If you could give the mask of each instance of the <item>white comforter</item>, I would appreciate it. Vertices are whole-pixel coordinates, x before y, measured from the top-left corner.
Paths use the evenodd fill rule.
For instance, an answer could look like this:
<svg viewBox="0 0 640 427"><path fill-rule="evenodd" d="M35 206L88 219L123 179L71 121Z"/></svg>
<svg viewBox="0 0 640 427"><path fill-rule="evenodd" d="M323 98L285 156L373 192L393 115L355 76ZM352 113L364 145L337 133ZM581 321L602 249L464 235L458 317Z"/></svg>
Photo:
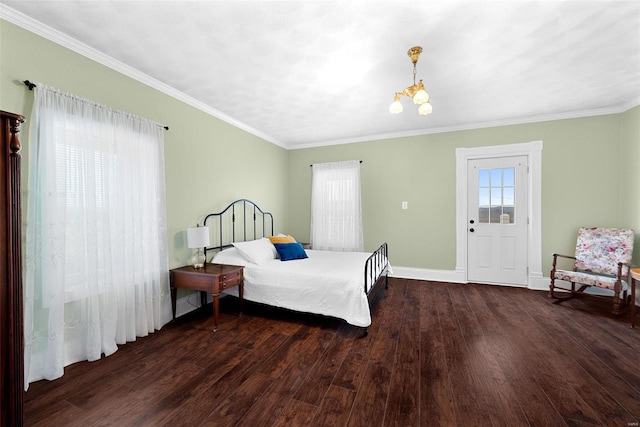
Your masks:
<svg viewBox="0 0 640 427"><path fill-rule="evenodd" d="M232 248L219 253L214 257L213 262L245 266L244 273L244 298L248 300L297 311L313 313L340 318L355 326L366 327L372 324L367 297L364 290L364 265L371 253L353 252L337 252L306 250L309 258L300 260L284 261L277 259L258 265L248 262ZM226 292L237 294L237 288L233 288Z"/></svg>

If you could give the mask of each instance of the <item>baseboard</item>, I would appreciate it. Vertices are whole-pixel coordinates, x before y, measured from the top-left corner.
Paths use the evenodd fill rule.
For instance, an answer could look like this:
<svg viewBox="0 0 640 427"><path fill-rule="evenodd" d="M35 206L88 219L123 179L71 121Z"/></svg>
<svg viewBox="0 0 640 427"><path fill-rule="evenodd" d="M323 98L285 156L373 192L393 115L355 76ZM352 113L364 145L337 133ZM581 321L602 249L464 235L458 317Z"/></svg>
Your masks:
<svg viewBox="0 0 640 427"><path fill-rule="evenodd" d="M436 270L393 266L393 273L389 273L389 277L393 277L429 281L456 283L467 283L464 271L442 270ZM176 317L186 314L200 307L200 296L198 292L195 292L176 300ZM528 289L548 292L550 281L549 277L545 277L541 274L530 274ZM564 292L564 283L558 280L556 291ZM606 294L611 291L596 289L594 293ZM211 294L207 294L207 303L213 302ZM640 306L640 295L636 295L636 304ZM571 285L567 283L567 288Z"/></svg>
<svg viewBox="0 0 640 427"><path fill-rule="evenodd" d="M389 273L389 277L393 277L429 281L456 283L467 283L466 276L464 271L442 270L435 270L393 266L393 273ZM542 273L532 273L528 279L529 284L525 287L528 289L549 292L550 278L542 275ZM556 286L555 291L560 292L567 292L570 287L569 283L561 281L556 281ZM592 288L591 293L602 295L611 295L611 291L598 288ZM640 296L637 292L636 299L636 305L640 307ZM513 287L523 287L515 285ZM510 285L501 285L505 287Z"/></svg>
<svg viewBox="0 0 640 427"><path fill-rule="evenodd" d="M405 267L401 267L393 266L393 273L388 274L391 277L430 281L458 283L466 283L466 278L464 272L460 272L449 270L435 270Z"/></svg>
<svg viewBox="0 0 640 427"><path fill-rule="evenodd" d="M529 275L529 282L528 289L547 291L549 290L550 281L549 277L544 277L541 272L539 273Z"/></svg>
<svg viewBox="0 0 640 427"><path fill-rule="evenodd" d="M606 289L595 287L589 287L584 293L602 296L613 296L613 291ZM562 280L556 280L555 285L554 292L569 292L571 287L570 282L560 281ZM638 294L636 287L636 306L640 306L640 294ZM629 294L631 292L629 288Z"/></svg>
<svg viewBox="0 0 640 427"><path fill-rule="evenodd" d="M390 277L394 277L419 280L458 283L469 283L466 279L466 275L464 270L436 270L394 266ZM526 288L534 290L542 290L547 291L549 288L549 278L543 277L541 273L534 273L529 276ZM524 287L515 285L513 287Z"/></svg>

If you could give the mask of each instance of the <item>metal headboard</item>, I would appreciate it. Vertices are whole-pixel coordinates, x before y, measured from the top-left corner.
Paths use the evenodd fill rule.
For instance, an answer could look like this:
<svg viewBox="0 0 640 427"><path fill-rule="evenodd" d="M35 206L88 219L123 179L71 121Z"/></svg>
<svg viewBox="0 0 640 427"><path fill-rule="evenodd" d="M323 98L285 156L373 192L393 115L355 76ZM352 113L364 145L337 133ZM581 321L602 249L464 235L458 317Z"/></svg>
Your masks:
<svg viewBox="0 0 640 427"><path fill-rule="evenodd" d="M247 199L239 199L229 204L223 211L209 214L204 218L204 226L209 226L213 245L204 249L206 257L208 251L221 250L232 247L231 242L252 240L273 235L273 215L269 212L264 211L252 201Z"/></svg>

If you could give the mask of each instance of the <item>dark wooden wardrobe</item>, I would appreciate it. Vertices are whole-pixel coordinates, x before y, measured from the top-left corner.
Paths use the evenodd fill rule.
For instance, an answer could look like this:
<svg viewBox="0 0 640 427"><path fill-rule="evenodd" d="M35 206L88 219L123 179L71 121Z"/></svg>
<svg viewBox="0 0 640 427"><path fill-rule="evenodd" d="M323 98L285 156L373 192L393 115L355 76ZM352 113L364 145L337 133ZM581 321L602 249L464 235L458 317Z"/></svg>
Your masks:
<svg viewBox="0 0 640 427"><path fill-rule="evenodd" d="M24 422L24 399L23 320L21 232L21 157L20 152L21 146L17 135L25 117L16 114L0 111L1 120L0 143L2 150L2 157L0 161L0 186L1 190L0 213L0 340L0 378L1 382L0 397L0 426L22 426Z"/></svg>

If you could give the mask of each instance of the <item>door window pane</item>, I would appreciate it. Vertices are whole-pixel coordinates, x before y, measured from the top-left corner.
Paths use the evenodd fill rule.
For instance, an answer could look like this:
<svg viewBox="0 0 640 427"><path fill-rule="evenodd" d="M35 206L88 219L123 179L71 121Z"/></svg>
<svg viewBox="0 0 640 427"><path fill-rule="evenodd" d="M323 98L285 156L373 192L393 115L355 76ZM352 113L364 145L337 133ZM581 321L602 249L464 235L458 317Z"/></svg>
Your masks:
<svg viewBox="0 0 640 427"><path fill-rule="evenodd" d="M479 208L478 217L480 223L511 224L515 223L515 167L505 168L481 169L478 172L478 186Z"/></svg>
<svg viewBox="0 0 640 427"><path fill-rule="evenodd" d="M515 169L513 168L506 168L504 169L503 170L503 185L506 186L515 186Z"/></svg>
<svg viewBox="0 0 640 427"><path fill-rule="evenodd" d="M480 188L481 187L489 187L489 170L485 169L480 169L482 170L479 170L478 180Z"/></svg>
<svg viewBox="0 0 640 427"><path fill-rule="evenodd" d="M514 206L515 202L514 197L514 187L504 187L503 190L503 200L502 202L503 206Z"/></svg>
<svg viewBox="0 0 640 427"><path fill-rule="evenodd" d="M490 172L490 183L492 187L500 187L502 184L502 169L491 169Z"/></svg>

